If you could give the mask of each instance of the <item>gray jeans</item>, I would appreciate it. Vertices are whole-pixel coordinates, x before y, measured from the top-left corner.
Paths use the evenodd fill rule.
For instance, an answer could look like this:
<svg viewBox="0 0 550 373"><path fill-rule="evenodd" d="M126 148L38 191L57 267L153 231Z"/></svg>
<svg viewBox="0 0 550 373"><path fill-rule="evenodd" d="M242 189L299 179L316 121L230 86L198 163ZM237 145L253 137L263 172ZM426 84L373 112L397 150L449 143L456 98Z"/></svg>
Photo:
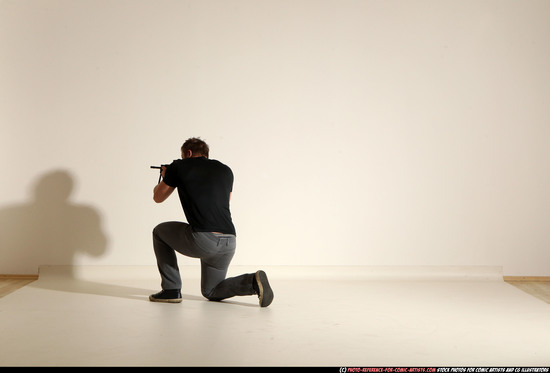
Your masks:
<svg viewBox="0 0 550 373"><path fill-rule="evenodd" d="M165 222L156 226L153 231L153 244L161 279L161 286L163 290L180 289L182 284L176 254L178 252L186 256L201 259L201 294L208 299L217 301L237 295L251 295L255 294L253 287L254 273L241 275L236 277L226 278L228 268L235 252L236 244L236 237L232 235L207 232L194 232L189 224L181 222Z"/></svg>

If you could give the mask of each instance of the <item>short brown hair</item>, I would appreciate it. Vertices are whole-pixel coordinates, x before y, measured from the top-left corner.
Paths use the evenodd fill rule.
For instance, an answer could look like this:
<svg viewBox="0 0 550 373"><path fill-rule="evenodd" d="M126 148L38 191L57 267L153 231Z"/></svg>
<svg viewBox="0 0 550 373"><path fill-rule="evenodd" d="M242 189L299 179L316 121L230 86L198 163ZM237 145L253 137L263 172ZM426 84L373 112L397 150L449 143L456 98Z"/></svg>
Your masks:
<svg viewBox="0 0 550 373"><path fill-rule="evenodd" d="M203 156L207 158L209 158L209 148L208 146L202 139L198 138L188 138L183 144L181 148L182 151L186 151L191 150L193 154L194 155L199 156Z"/></svg>

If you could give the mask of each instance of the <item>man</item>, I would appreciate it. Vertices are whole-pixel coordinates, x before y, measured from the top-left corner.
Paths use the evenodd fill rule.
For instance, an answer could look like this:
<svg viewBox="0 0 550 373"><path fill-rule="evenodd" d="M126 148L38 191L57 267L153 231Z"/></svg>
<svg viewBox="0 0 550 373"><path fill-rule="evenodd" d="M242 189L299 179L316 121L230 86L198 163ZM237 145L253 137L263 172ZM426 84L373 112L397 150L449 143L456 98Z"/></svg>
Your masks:
<svg viewBox="0 0 550 373"><path fill-rule="evenodd" d="M192 257L201 259L201 292L204 297L213 301L219 301L231 297L258 294L260 307L267 307L273 301L273 292L264 271L259 271L230 278L226 278L228 267L235 252L236 244L236 232L232 221L229 204L233 185L233 174L230 168L219 161L209 159L209 146L199 138L189 138L181 147L181 158L161 170L162 180L154 187L153 198L155 202L160 203L166 200L176 188L188 223L178 222L164 222L155 227L153 231L153 244L161 279L161 292L149 296L150 301L157 302L181 303L181 279L177 263L176 252Z"/></svg>

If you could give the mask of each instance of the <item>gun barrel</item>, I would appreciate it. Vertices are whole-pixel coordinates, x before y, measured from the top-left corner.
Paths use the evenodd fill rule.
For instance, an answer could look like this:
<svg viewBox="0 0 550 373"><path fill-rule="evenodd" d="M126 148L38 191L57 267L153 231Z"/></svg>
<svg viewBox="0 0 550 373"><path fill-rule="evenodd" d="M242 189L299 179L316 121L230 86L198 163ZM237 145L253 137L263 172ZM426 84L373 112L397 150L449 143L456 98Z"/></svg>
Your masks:
<svg viewBox="0 0 550 373"><path fill-rule="evenodd" d="M150 166L151 169L161 169L161 166Z"/></svg>

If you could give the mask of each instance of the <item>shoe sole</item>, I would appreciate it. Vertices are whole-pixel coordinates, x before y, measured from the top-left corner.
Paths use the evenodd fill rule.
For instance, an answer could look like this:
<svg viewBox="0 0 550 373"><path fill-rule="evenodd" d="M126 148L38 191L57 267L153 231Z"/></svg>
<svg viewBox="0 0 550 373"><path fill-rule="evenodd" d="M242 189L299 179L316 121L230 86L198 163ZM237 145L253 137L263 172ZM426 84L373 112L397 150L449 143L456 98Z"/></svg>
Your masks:
<svg viewBox="0 0 550 373"><path fill-rule="evenodd" d="M182 298L163 299L154 298L151 294L148 299L152 302L169 303L180 303L182 302Z"/></svg>
<svg viewBox="0 0 550 373"><path fill-rule="evenodd" d="M272 303L274 296L273 292L269 284L266 273L260 270L256 272L255 277L258 285L259 291L259 303L260 307L267 307Z"/></svg>

